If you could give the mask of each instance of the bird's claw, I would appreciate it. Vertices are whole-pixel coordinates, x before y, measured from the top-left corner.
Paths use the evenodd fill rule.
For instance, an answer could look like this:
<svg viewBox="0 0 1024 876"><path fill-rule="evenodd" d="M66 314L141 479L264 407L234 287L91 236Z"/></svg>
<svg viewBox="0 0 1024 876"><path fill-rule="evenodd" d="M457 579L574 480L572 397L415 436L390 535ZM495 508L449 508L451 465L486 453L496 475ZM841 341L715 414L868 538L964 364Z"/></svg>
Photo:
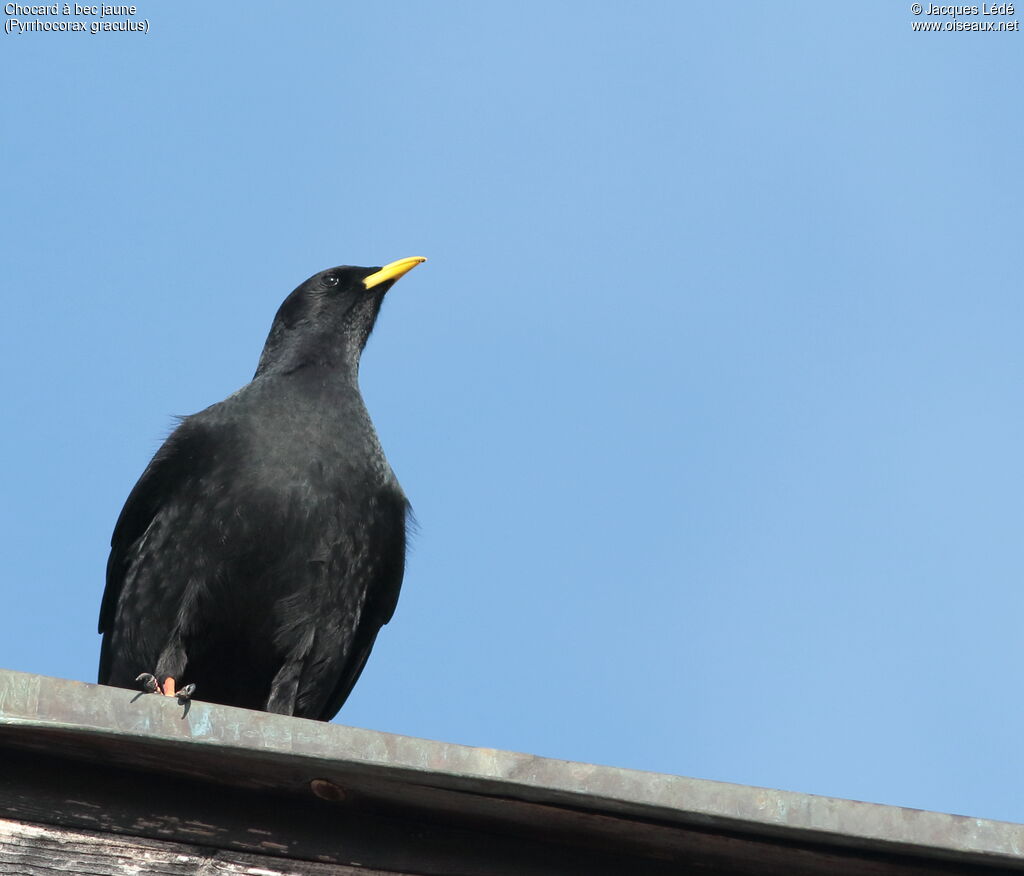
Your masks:
<svg viewBox="0 0 1024 876"><path fill-rule="evenodd" d="M144 672L137 676L136 682L140 684L144 693L150 693L159 692L169 696L175 696L180 704L189 701L196 690L196 683L191 683L177 690L173 686L173 680L169 679L162 687L153 674Z"/></svg>
<svg viewBox="0 0 1024 876"><path fill-rule="evenodd" d="M148 693L152 693L159 690L159 685L156 678L153 674L143 672L135 679L137 683L140 683L144 692Z"/></svg>

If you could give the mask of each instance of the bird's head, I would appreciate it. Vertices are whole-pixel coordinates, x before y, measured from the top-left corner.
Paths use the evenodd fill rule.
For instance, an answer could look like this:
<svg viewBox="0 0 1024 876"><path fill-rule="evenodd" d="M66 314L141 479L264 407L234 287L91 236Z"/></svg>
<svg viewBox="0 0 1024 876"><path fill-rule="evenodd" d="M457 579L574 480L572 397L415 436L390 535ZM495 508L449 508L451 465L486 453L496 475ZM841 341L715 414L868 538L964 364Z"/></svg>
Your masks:
<svg viewBox="0 0 1024 876"><path fill-rule="evenodd" d="M298 286L284 301L277 312L257 368L256 377L268 373L289 373L310 364L349 368L356 373L360 355L373 328L385 294L399 278L426 259L421 257L399 259L383 267L339 266L319 272Z"/></svg>

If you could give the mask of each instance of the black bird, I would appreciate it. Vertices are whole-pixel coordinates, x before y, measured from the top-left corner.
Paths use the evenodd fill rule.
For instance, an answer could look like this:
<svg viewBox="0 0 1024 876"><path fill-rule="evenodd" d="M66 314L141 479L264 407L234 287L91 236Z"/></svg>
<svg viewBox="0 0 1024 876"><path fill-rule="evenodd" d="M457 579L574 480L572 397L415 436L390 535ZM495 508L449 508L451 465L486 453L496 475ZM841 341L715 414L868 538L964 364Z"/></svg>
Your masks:
<svg viewBox="0 0 1024 876"><path fill-rule="evenodd" d="M140 682L174 696L178 680L187 680L202 700L323 720L336 715L360 675L380 628L393 616L404 572L408 502L384 455L357 385L360 356L389 287L424 258L405 258L381 268L336 267L311 276L286 298L276 315L252 381L225 400L182 420L153 458L129 496L114 529L99 623L103 635L98 682L128 688Z"/></svg>

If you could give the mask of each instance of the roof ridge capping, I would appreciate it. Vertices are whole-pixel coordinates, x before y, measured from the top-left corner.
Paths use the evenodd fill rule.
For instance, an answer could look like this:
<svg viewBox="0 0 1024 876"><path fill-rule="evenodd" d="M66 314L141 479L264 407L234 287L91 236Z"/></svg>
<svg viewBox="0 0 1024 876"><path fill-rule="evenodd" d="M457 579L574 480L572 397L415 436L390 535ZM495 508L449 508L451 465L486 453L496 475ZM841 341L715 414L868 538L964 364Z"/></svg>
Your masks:
<svg viewBox="0 0 1024 876"><path fill-rule="evenodd" d="M296 775L348 784L368 783L425 788L567 808L601 815L858 850L1024 870L1024 825L914 809L546 758L506 751L446 743L193 701L181 706L173 698L7 670L0 670L0 749L16 749L81 760L101 751L109 763L160 772L192 774L225 784L295 790Z"/></svg>

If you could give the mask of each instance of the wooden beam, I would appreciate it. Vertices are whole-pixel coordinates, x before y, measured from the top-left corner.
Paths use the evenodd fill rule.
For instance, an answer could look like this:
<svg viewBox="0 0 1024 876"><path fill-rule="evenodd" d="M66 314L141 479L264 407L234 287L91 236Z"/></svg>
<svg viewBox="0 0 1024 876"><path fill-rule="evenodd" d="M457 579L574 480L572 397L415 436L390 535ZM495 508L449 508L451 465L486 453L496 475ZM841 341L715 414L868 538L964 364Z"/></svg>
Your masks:
<svg viewBox="0 0 1024 876"><path fill-rule="evenodd" d="M224 849L208 849L179 843L60 828L0 819L0 873L22 876L140 876L227 876L232 873L241 876L408 876L395 872L309 862L288 861Z"/></svg>

